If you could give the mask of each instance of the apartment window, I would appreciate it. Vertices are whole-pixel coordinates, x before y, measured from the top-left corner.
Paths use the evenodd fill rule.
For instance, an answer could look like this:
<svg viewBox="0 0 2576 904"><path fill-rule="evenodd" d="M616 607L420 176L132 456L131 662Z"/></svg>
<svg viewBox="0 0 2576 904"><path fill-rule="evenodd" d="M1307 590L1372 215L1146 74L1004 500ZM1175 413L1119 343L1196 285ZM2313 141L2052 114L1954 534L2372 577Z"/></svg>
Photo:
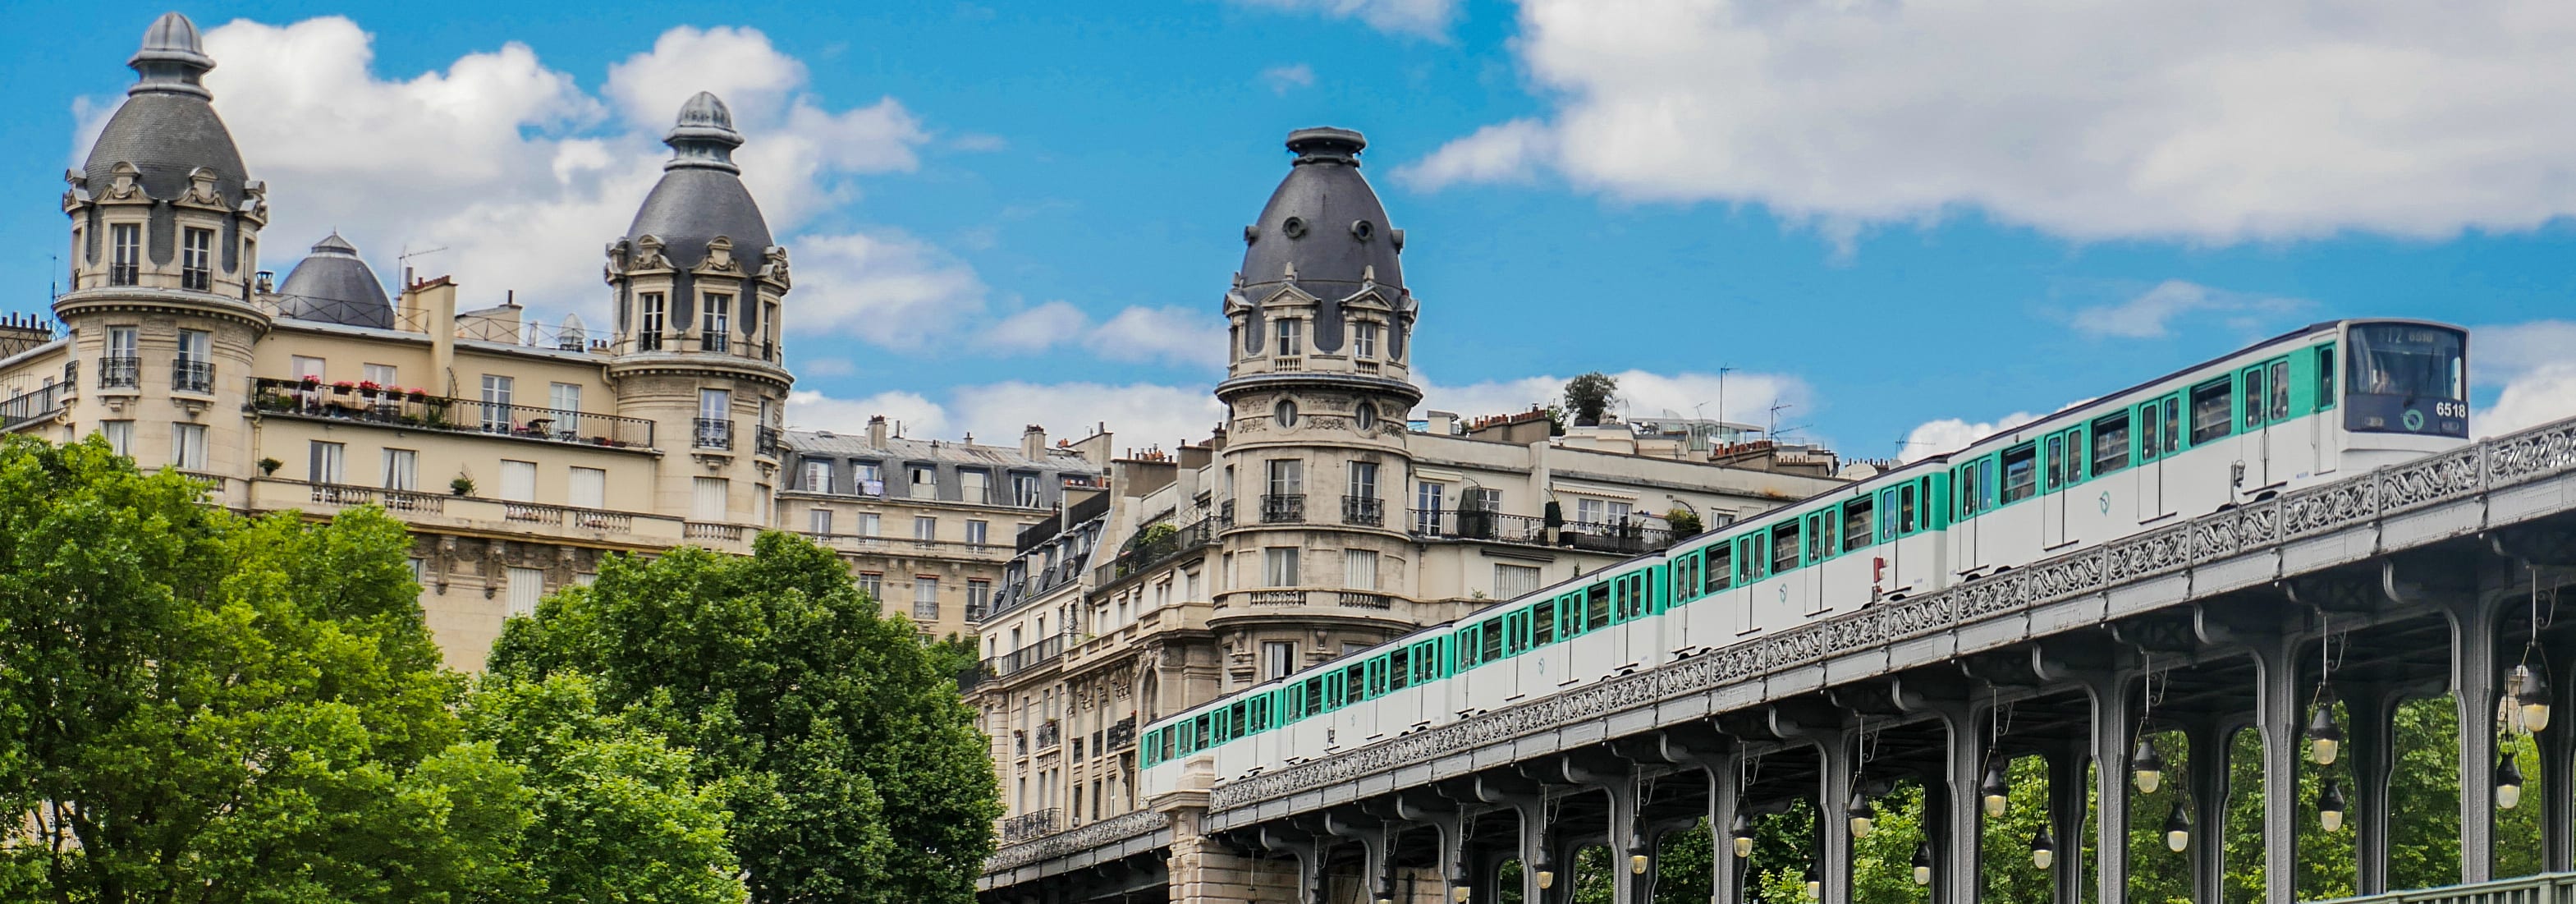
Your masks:
<svg viewBox="0 0 2576 904"><path fill-rule="evenodd" d="M201 424L178 423L173 425L173 443L172 464L182 470L206 470L207 463L206 426Z"/></svg>
<svg viewBox="0 0 2576 904"><path fill-rule="evenodd" d="M1184 600L1198 600L1203 599L1200 573L1196 571L1184 572L1183 587Z"/></svg>
<svg viewBox="0 0 2576 904"><path fill-rule="evenodd" d="M1373 462L1353 462L1350 466L1350 477L1348 495L1355 497L1374 500L1377 496L1379 465Z"/></svg>
<svg viewBox="0 0 2576 904"><path fill-rule="evenodd" d="M1461 501L1464 508L1482 512L1499 512L1502 508L1502 491L1498 489L1475 487L1467 490Z"/></svg>
<svg viewBox="0 0 2576 904"><path fill-rule="evenodd" d="M108 328L106 353L100 362L99 385L103 388L134 388L139 386L138 331L134 326L112 326Z"/></svg>
<svg viewBox="0 0 2576 904"><path fill-rule="evenodd" d="M578 416L581 411L581 385L554 382L549 384L549 408L553 415L553 427L559 437L568 438L575 435Z"/></svg>
<svg viewBox="0 0 2576 904"><path fill-rule="evenodd" d="M415 584L425 587L429 584L429 576L426 559L416 557L408 558Z"/></svg>
<svg viewBox="0 0 2576 904"><path fill-rule="evenodd" d="M181 265L182 288L197 291L209 291L211 287L211 254L214 230L191 227L183 230L181 249Z"/></svg>
<svg viewBox="0 0 2576 904"><path fill-rule="evenodd" d="M980 617L988 610L991 598L991 584L990 580L970 579L967 583L967 613L970 618Z"/></svg>
<svg viewBox="0 0 2576 904"><path fill-rule="evenodd" d="M382 485L385 489L403 491L415 490L417 486L416 464L417 458L415 450L387 448L382 451Z"/></svg>
<svg viewBox="0 0 2576 904"><path fill-rule="evenodd" d="M927 516L916 516L913 520L913 526L914 538L925 547L937 539L937 518Z"/></svg>
<svg viewBox="0 0 2576 904"><path fill-rule="evenodd" d="M912 499L937 499L937 484L935 468L928 466L913 466L908 469L909 479L909 494Z"/></svg>
<svg viewBox="0 0 2576 904"><path fill-rule="evenodd" d="M809 532L819 536L828 536L832 534L833 520L833 513L830 509L816 508L809 511Z"/></svg>
<svg viewBox="0 0 2576 904"><path fill-rule="evenodd" d="M314 483L329 484L342 484L345 474L345 443L314 441L310 443L308 471L308 480Z"/></svg>
<svg viewBox="0 0 2576 904"><path fill-rule="evenodd" d="M481 399L482 403L481 428L487 432L508 432L512 426L509 407L512 403L514 381L512 377L486 374L481 376Z"/></svg>
<svg viewBox="0 0 2576 904"><path fill-rule="evenodd" d="M537 463L526 461L502 460L499 464L500 481L499 498L504 501L533 502L536 494Z"/></svg>
<svg viewBox="0 0 2576 904"><path fill-rule="evenodd" d="M367 363L362 365L362 380L375 383L380 387L387 389L394 389L398 387L398 371L395 366L381 364Z"/></svg>
<svg viewBox="0 0 2576 904"><path fill-rule="evenodd" d="M962 501L979 504L990 504L992 500L990 485L991 476L988 472L973 470L960 470L960 474Z"/></svg>
<svg viewBox="0 0 2576 904"><path fill-rule="evenodd" d="M861 590L871 601L881 601L883 596L883 577L881 573L873 572L861 572L858 577L858 583Z"/></svg>
<svg viewBox="0 0 2576 904"><path fill-rule="evenodd" d="M542 598L544 586L544 571L536 568L512 567L507 570L508 617L529 616L534 614Z"/></svg>
<svg viewBox="0 0 2576 904"><path fill-rule="evenodd" d="M1594 525L1605 523L1607 519L1607 500L1584 498L1577 500L1577 522L1581 524Z"/></svg>
<svg viewBox="0 0 2576 904"><path fill-rule="evenodd" d="M730 318L732 301L731 296L722 294L707 294L703 299L701 325L701 348L706 351L723 352L729 349Z"/></svg>
<svg viewBox="0 0 2576 904"><path fill-rule="evenodd" d="M1344 556L1345 573L1344 586L1349 589L1366 590L1378 590L1379 556L1375 551L1359 549L1346 549Z"/></svg>
<svg viewBox="0 0 2576 904"><path fill-rule="evenodd" d="M717 522L727 519L729 482L726 478L693 477L693 501L691 518L698 521Z"/></svg>
<svg viewBox="0 0 2576 904"><path fill-rule="evenodd" d="M881 537L881 517L878 513L866 512L857 514L857 534L862 537Z"/></svg>
<svg viewBox="0 0 2576 904"><path fill-rule="evenodd" d="M213 365L211 357L211 333L203 330L181 329L178 335L179 339L173 373L173 390L208 394L213 388Z"/></svg>
<svg viewBox="0 0 2576 904"><path fill-rule="evenodd" d="M833 465L829 460L809 459L803 462L802 489L812 492L832 492L834 488L832 477Z"/></svg>
<svg viewBox="0 0 2576 904"><path fill-rule="evenodd" d="M1443 526L1440 520L1445 501L1445 484L1431 482L1417 483L1417 494L1415 504L1415 532L1435 535L1443 532Z"/></svg>
<svg viewBox="0 0 2576 904"><path fill-rule="evenodd" d="M1268 476L1267 491L1271 496L1302 495L1302 460L1292 459L1276 459L1266 462Z"/></svg>
<svg viewBox="0 0 2576 904"><path fill-rule="evenodd" d="M1040 478L1033 474L1015 474L1011 476L1013 496L1013 504L1018 507L1035 508L1041 505Z"/></svg>
<svg viewBox="0 0 2576 904"><path fill-rule="evenodd" d="M662 338L666 328L666 301L663 293L647 292L640 295L641 323L637 336L638 349L642 351L654 351L662 348Z"/></svg>
<svg viewBox="0 0 2576 904"><path fill-rule="evenodd" d="M931 576L917 576L914 583L913 606L913 614L916 619L927 621L936 620L939 616L939 605L938 601L939 579Z"/></svg>
<svg viewBox="0 0 2576 904"><path fill-rule="evenodd" d="M1541 578L1541 569L1537 567L1497 563L1494 572L1495 598L1499 600L1510 600L1535 592L1538 588Z"/></svg>
<svg viewBox="0 0 2576 904"><path fill-rule="evenodd" d="M594 509L605 509L605 489L607 474L604 469L573 466L569 472L568 503L573 506Z"/></svg>
<svg viewBox="0 0 2576 904"><path fill-rule="evenodd" d="M1299 354L1302 347L1302 321L1291 319L1282 319L1276 322L1276 356L1291 356Z"/></svg>
<svg viewBox="0 0 2576 904"><path fill-rule="evenodd" d="M1284 678L1296 671L1296 643L1292 641L1262 641L1263 680Z"/></svg>
<svg viewBox="0 0 2576 904"><path fill-rule="evenodd" d="M100 430L113 453L122 456L131 456L134 422L130 420L114 420L100 422Z"/></svg>
<svg viewBox="0 0 2576 904"><path fill-rule="evenodd" d="M113 286L130 286L138 284L141 259L141 224L131 223L111 224L111 241L112 251L109 283Z"/></svg>
<svg viewBox="0 0 2576 904"><path fill-rule="evenodd" d="M703 388L699 391L700 403L693 433L695 446L701 448L732 449L732 422L730 418L730 390Z"/></svg>
<svg viewBox="0 0 2576 904"><path fill-rule="evenodd" d="M1379 328L1378 324L1362 322L1354 325L1354 357L1360 359L1374 359L1377 355Z"/></svg>
<svg viewBox="0 0 2576 904"><path fill-rule="evenodd" d="M987 545L989 534L989 522L981 519L971 519L966 522L966 541L970 546L979 547Z"/></svg>
<svg viewBox="0 0 2576 904"><path fill-rule="evenodd" d="M326 363L324 358L295 355L290 357L290 367L293 378L299 382L309 379L318 382L326 379Z"/></svg>
<svg viewBox="0 0 2576 904"><path fill-rule="evenodd" d="M1269 547L1264 549L1264 575L1267 586L1278 587L1296 587L1299 581L1298 556L1299 550L1295 547Z"/></svg>

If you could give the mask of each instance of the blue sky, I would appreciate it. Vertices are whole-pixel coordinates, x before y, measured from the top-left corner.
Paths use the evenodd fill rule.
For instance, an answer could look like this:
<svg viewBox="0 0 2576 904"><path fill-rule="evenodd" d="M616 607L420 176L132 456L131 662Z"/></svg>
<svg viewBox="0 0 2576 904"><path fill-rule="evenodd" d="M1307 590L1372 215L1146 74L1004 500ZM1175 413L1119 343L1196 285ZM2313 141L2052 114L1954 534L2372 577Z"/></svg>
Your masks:
<svg viewBox="0 0 2576 904"><path fill-rule="evenodd" d="M2088 5L1558 0L1211 0L840 4L838 9L632 3L605 7L467 2L436 5L216 4L181 8L209 32L217 102L273 203L266 266L282 271L326 230L344 231L390 281L407 246L422 273L455 272L473 304L510 291L548 317L605 312L599 248L622 232L663 156L657 137L688 92L716 89L743 120L746 176L797 263L789 347L800 376L796 426L843 427L882 411L924 434L1004 436L1033 420L1064 436L1105 420L1127 446L1197 438L1214 419L1219 298L1241 256L1240 232L1284 171L1288 129L1330 123L1368 134L1367 170L1407 238L1406 280L1424 303L1415 356L1436 407L1486 414L1539 401L1563 378L1592 368L1626 375L1634 413L1718 413L1715 374L1727 366L1726 416L1782 425L1861 457L1918 454L2314 319L2420 316L2479 326L2481 433L2576 412L2575 298L2576 15L2557 5L2494 0L2444 12L2396 2L2355 2L2336 22L2220 0ZM16 310L39 311L65 232L59 175L132 77L121 64L161 5L103 4L0 37L20 115L5 122L0 266Z"/></svg>

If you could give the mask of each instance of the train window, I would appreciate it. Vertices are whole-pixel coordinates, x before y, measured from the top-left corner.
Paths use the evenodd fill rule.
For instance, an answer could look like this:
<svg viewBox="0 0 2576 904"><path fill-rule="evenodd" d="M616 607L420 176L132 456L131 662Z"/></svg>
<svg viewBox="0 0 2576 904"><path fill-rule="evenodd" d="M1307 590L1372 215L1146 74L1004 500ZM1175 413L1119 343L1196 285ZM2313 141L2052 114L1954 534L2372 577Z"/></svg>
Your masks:
<svg viewBox="0 0 2576 904"><path fill-rule="evenodd" d="M2165 427L2162 440L2163 452L2168 455L2178 452L2181 446L2181 399L2178 395L2165 398L2162 404L2162 417ZM2224 396L2223 389L2218 395ZM2224 423L2223 414L2220 423Z"/></svg>
<svg viewBox="0 0 2576 904"><path fill-rule="evenodd" d="M1369 669L1366 662L1350 665L1343 673L1345 688L1345 705L1361 702L1376 696L1369 678Z"/></svg>
<svg viewBox="0 0 2576 904"><path fill-rule="evenodd" d="M1556 640L1555 619L1556 603L1552 600L1545 600L1532 607L1531 611L1531 646L1535 647L1548 645Z"/></svg>
<svg viewBox="0 0 2576 904"><path fill-rule="evenodd" d="M1698 597L1704 593L1702 573L1706 569L1705 549L1688 555L1677 563L1674 573L1675 597L1677 603Z"/></svg>
<svg viewBox="0 0 2576 904"><path fill-rule="evenodd" d="M2336 358L2332 344L2316 347L2317 385L2315 409L2321 411L2333 408L2336 391Z"/></svg>
<svg viewBox="0 0 2576 904"><path fill-rule="evenodd" d="M1831 554L1834 544L1832 534L1837 523L1830 510L1806 515L1802 529L1805 542L1804 563L1811 564L1821 562Z"/></svg>
<svg viewBox="0 0 2576 904"><path fill-rule="evenodd" d="M1770 573L1776 575L1793 570L1798 566L1800 545L1800 524L1793 520L1772 527L1770 535L1772 554Z"/></svg>
<svg viewBox="0 0 2576 904"><path fill-rule="evenodd" d="M1872 514L1875 508L1873 498L1865 496L1846 502L1843 506L1843 549L1847 551L1867 547L1873 543L1873 527Z"/></svg>
<svg viewBox="0 0 2576 904"><path fill-rule="evenodd" d="M2243 421L2243 429L2248 432L2260 428L2265 422L2267 392L2265 369L2260 366L2244 369L2240 377L2242 397L2239 404Z"/></svg>
<svg viewBox="0 0 2576 904"><path fill-rule="evenodd" d="M1482 626L1480 638L1480 661L1490 661L1501 659L1505 654L1503 621L1497 620L1487 622Z"/></svg>
<svg viewBox="0 0 2576 904"><path fill-rule="evenodd" d="M2092 423L2091 473L2097 477L2125 469L2130 463L2130 416L2126 411L2095 419Z"/></svg>
<svg viewBox="0 0 2576 904"><path fill-rule="evenodd" d="M2163 432L2162 401L2152 401L2139 408L2140 451L2139 458L2141 462L2155 460L2161 452L2161 437Z"/></svg>
<svg viewBox="0 0 2576 904"><path fill-rule="evenodd" d="M2351 391L2368 394L2408 396L2439 400L2464 400L2464 335L2457 330L2401 324L2378 324L2351 327L2349 355L2354 359L2347 376Z"/></svg>
<svg viewBox="0 0 2576 904"><path fill-rule="evenodd" d="M1269 698L1265 695L1252 697L1245 706L1246 719L1242 727L1242 734L1257 733L1269 729Z"/></svg>
<svg viewBox="0 0 2576 904"><path fill-rule="evenodd" d="M1338 671L1321 677L1325 686L1326 710L1337 710L1347 705L1349 701L1348 677L1346 673Z"/></svg>
<svg viewBox="0 0 2576 904"><path fill-rule="evenodd" d="M1733 583L1733 548L1730 542L1709 546L1704 553L1705 559L1704 592L1713 593L1730 588Z"/></svg>
<svg viewBox="0 0 2576 904"><path fill-rule="evenodd" d="M2008 504L2028 498L2034 494L2036 484L2037 448L2032 444L2025 443L2007 450L2002 457L2004 477L2001 488L2002 502Z"/></svg>
<svg viewBox="0 0 2576 904"><path fill-rule="evenodd" d="M1489 630L1483 625L1472 625L1461 629L1457 632L1459 657L1458 667L1462 670L1472 668L1479 663L1479 657L1483 648L1481 636Z"/></svg>
<svg viewBox="0 0 2576 904"><path fill-rule="evenodd" d="M2230 379L2223 377L2195 386L2191 391L2191 442L2194 446L2230 436L2232 414L2230 407Z"/></svg>
<svg viewBox="0 0 2576 904"><path fill-rule="evenodd" d="M2288 419L2290 410L2289 389L2289 363L2285 358L2271 362L2267 365L2269 393L2269 418L2276 422Z"/></svg>
<svg viewBox="0 0 2576 904"><path fill-rule="evenodd" d="M1599 583L1591 586L1586 592L1584 600L1584 621L1581 626L1585 632L1609 625L1611 618L1610 588L1607 583Z"/></svg>
<svg viewBox="0 0 2576 904"><path fill-rule="evenodd" d="M2067 465L2071 463L2067 453L2069 434L2062 433L2048 437L2043 449L2045 480L2043 492L2053 492L2070 483Z"/></svg>
<svg viewBox="0 0 2576 904"><path fill-rule="evenodd" d="M1898 488L1897 523L1901 535L1911 535L1919 529L1918 506L1918 490L1916 484L1910 483Z"/></svg>
<svg viewBox="0 0 2576 904"><path fill-rule="evenodd" d="M1407 649L1399 648L1388 653L1389 690L1400 690L1411 685L1412 674L1411 657Z"/></svg>
<svg viewBox="0 0 2576 904"><path fill-rule="evenodd" d="M1440 641L1436 638L1415 645L1414 667L1416 684L1436 680L1442 677L1442 662Z"/></svg>

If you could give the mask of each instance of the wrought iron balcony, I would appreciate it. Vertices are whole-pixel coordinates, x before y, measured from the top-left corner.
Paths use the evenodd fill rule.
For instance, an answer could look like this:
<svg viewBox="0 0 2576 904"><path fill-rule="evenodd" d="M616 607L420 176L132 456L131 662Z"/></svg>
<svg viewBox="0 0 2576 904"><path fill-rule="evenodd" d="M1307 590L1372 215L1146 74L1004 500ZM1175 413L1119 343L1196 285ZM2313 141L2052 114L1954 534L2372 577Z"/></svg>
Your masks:
<svg viewBox="0 0 2576 904"><path fill-rule="evenodd" d="M1105 733L1105 740L1100 748L1103 753L1127 748L1133 746L1137 738L1137 718L1131 715L1108 726Z"/></svg>
<svg viewBox="0 0 2576 904"><path fill-rule="evenodd" d="M253 378L251 388L253 407L266 414L343 420L409 429L434 430L613 448L650 449L654 444L654 421L642 419L429 395L423 392L271 378Z"/></svg>
<svg viewBox="0 0 2576 904"><path fill-rule="evenodd" d="M984 660L986 672L996 678L1004 677L1051 661L1061 656L1067 645L1067 636L1058 633L1005 654Z"/></svg>
<svg viewBox="0 0 2576 904"><path fill-rule="evenodd" d="M693 448L728 450L733 449L733 421L726 419L701 417L693 419Z"/></svg>
<svg viewBox="0 0 2576 904"><path fill-rule="evenodd" d="M763 457L778 458L782 448L782 432L778 428L761 425L755 428L755 454Z"/></svg>
<svg viewBox="0 0 2576 904"><path fill-rule="evenodd" d="M1382 526L1384 521L1384 507L1382 499L1372 496L1347 495L1342 498L1342 515L1343 523L1351 525L1374 527Z"/></svg>
<svg viewBox="0 0 2576 904"><path fill-rule="evenodd" d="M1000 839L1005 843L1024 840L1050 834L1057 830L1059 819L1059 810L1054 807L1003 820L999 826Z"/></svg>
<svg viewBox="0 0 2576 904"><path fill-rule="evenodd" d="M209 361L197 361L177 358L172 364L172 390L196 393L211 393L214 376L214 364Z"/></svg>
<svg viewBox="0 0 2576 904"><path fill-rule="evenodd" d="M134 356L109 356L99 360L99 385L103 388L139 388L139 358Z"/></svg>
<svg viewBox="0 0 2576 904"><path fill-rule="evenodd" d="M1266 494L1260 497L1262 523L1303 523L1305 519L1304 494Z"/></svg>
<svg viewBox="0 0 2576 904"><path fill-rule="evenodd" d="M14 394L0 402L0 429L7 429L50 416L64 409L67 401L73 394L71 385L66 383L45 384L32 393Z"/></svg>

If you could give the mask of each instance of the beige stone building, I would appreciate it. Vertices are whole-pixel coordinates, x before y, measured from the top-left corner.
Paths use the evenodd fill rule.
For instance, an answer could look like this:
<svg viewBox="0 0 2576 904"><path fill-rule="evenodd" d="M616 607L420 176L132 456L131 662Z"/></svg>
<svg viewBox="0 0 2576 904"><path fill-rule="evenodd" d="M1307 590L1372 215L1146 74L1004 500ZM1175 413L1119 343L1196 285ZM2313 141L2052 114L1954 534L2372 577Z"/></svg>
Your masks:
<svg viewBox="0 0 2576 904"><path fill-rule="evenodd" d="M140 75L61 197L70 224L69 287L53 300L54 323L0 322L0 428L66 441L97 434L146 467L171 467L206 480L216 502L241 511L301 510L318 518L352 505L379 504L412 526L426 617L454 668L477 669L507 615L529 611L546 591L594 576L602 555L694 545L740 552L761 527L811 532L839 551L893 612L918 619L925 634L961 633L1009 558L1009 538L1060 503L1066 484L1096 485L1100 469L1074 448L1046 446L1041 432L1004 447L886 437L880 423L855 436L782 429L790 375L782 343L793 312L791 268L730 159L742 141L721 101L703 92L686 103L667 139L674 154L625 235L608 239L604 276L616 318L607 330L533 321L514 303L469 308L452 279L409 277L391 294L345 239L325 236L278 282L260 257L268 202L211 106L200 76L213 67L188 19L171 13L153 24L129 65ZM1080 447L1105 454L1105 435Z"/></svg>
<svg viewBox="0 0 2576 904"><path fill-rule="evenodd" d="M1224 431L1203 444L1112 461L1105 490L1081 493L1054 519L1023 532L980 637L987 657L982 682L969 691L989 733L1009 812L1001 828L1010 843L1134 810L1134 739L1142 724L1219 695L1314 666L1347 652L1670 544L1676 537L1666 515L1682 514L1712 528L1835 485L1830 453L1672 437L1667 429L1617 424L1556 435L1543 413L1462 422L1444 411L1412 416L1421 394L1408 377L1417 303L1399 271L1404 240L1359 172L1360 135L1332 128L1291 134L1292 169L1250 228L1245 264L1222 302L1230 326L1228 378L1214 388L1230 412Z"/></svg>

